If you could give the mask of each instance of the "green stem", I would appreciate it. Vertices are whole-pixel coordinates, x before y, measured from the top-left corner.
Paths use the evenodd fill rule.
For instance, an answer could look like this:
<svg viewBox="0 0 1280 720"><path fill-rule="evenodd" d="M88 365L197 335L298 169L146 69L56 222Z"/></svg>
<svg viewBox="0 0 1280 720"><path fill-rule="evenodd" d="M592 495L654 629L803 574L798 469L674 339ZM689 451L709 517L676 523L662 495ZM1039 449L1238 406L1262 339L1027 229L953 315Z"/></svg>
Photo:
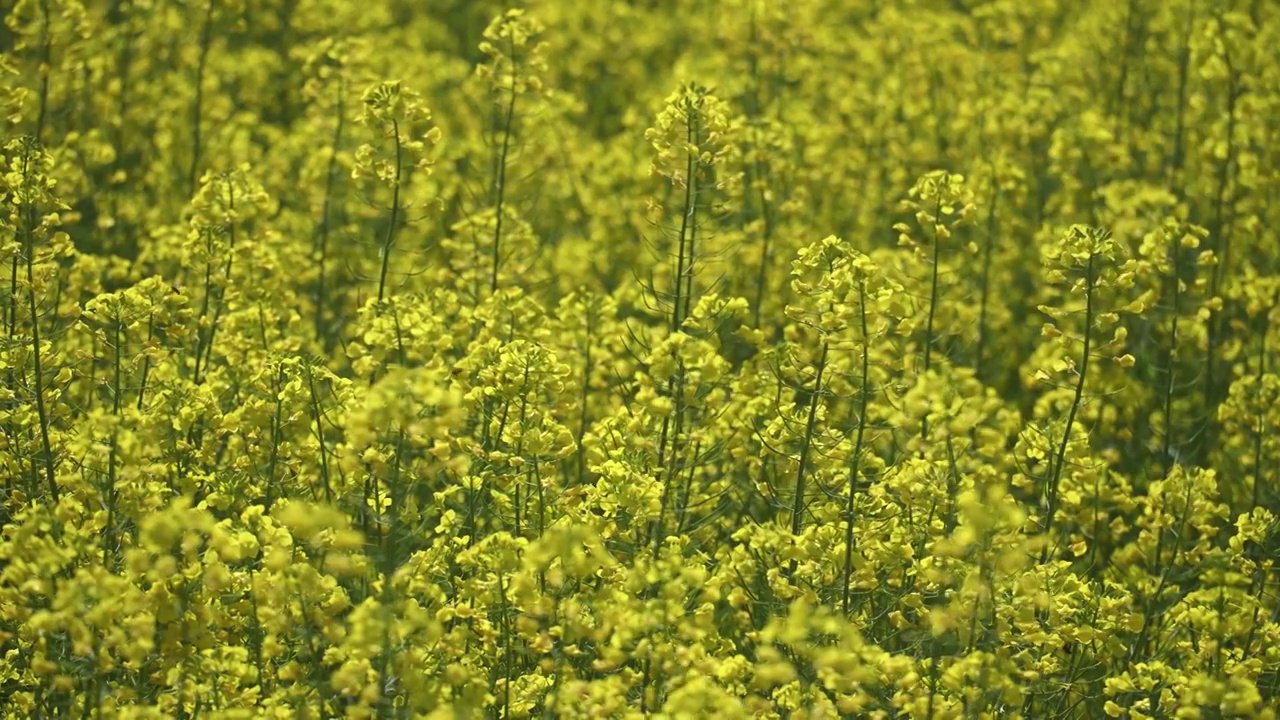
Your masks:
<svg viewBox="0 0 1280 720"><path fill-rule="evenodd" d="M212 41L213 17L216 0L209 0L203 21L194 89L195 94L192 111L193 140L191 161L188 172L188 197L194 196L197 189L198 171L201 158L202 143L203 83Z"/></svg>
<svg viewBox="0 0 1280 720"><path fill-rule="evenodd" d="M926 324L926 333L923 364L923 374L927 376L931 368L932 347L934 340L934 327L939 290L939 263L941 246L940 239L936 230L933 239L931 284L928 314ZM927 442L929 433L928 415L927 411L921 422L921 438ZM935 217L941 217L941 199L939 198L934 212Z"/></svg>
<svg viewBox="0 0 1280 720"><path fill-rule="evenodd" d="M794 538L800 534L805 506L806 486L809 456L814 434L816 430L818 408L822 399L823 378L829 352L829 343L824 341L822 347L821 354L817 364L813 391L810 396L805 432L801 444L791 516L791 533ZM793 575L797 567L797 562L793 557L785 574L789 578Z"/></svg>
<svg viewBox="0 0 1280 720"><path fill-rule="evenodd" d="M56 481L54 457L49 431L51 422L45 399L43 356L41 345L39 314L34 277L35 236L33 231L37 222L35 205L28 199L23 203L25 212L23 253L25 260L28 308L31 321L32 347L36 406L46 483L52 500L56 504L59 499L59 489ZM23 158L23 175L29 177L29 153Z"/></svg>
<svg viewBox="0 0 1280 720"><path fill-rule="evenodd" d="M328 161L320 227L317 240L319 257L318 275L314 314L314 330L317 341L323 341L327 353L331 348L331 343L324 330L324 315L329 245L328 241L331 225L331 207L336 179L338 154L345 126L344 108L345 104L345 84L340 77L338 87L337 118Z"/></svg>
<svg viewBox="0 0 1280 720"><path fill-rule="evenodd" d="M846 521L842 610L846 615L850 612L851 596L852 557L854 540L854 507L866 426L866 418L871 389L869 375L869 337L866 307L866 285L864 280L859 283L859 309L862 338L861 387L859 401L859 417L850 469L845 513Z"/></svg>
<svg viewBox="0 0 1280 720"><path fill-rule="evenodd" d="M1172 305L1170 340L1166 352L1166 382L1164 392L1164 427L1161 460L1165 468L1164 473L1166 477L1172 469L1173 462L1172 451L1173 425L1173 401L1176 373L1176 357L1178 337L1178 326L1181 300L1180 253L1177 240L1173 239L1170 250L1173 266L1173 275L1171 281Z"/></svg>
<svg viewBox="0 0 1280 720"><path fill-rule="evenodd" d="M1066 453L1075 419L1081 404L1091 355L1092 326L1094 321L1095 307L1094 292L1096 255L1091 253L1087 262L1086 275L1086 303L1082 357L1072 402L1068 415L1062 438L1056 453L1047 490L1048 497L1044 529L1047 536L1052 530L1058 503L1058 492L1064 466ZM1046 544L1041 556L1042 563L1047 561L1052 544Z"/></svg>
<svg viewBox="0 0 1280 720"><path fill-rule="evenodd" d="M402 145L399 132L398 120L392 120L395 155L395 170L393 182L393 194L389 220L383 243L377 300L380 306L384 298L391 252L395 232L399 217L400 193L400 187L402 175Z"/></svg>
<svg viewBox="0 0 1280 720"><path fill-rule="evenodd" d="M490 283L490 292L495 294L498 284L501 258L500 254L501 248L500 244L504 221L506 189L506 174L514 121L517 95L517 68L515 39L513 34L511 38L511 79L512 85L504 119L503 138L497 165L496 177L495 226L491 260L492 268Z"/></svg>

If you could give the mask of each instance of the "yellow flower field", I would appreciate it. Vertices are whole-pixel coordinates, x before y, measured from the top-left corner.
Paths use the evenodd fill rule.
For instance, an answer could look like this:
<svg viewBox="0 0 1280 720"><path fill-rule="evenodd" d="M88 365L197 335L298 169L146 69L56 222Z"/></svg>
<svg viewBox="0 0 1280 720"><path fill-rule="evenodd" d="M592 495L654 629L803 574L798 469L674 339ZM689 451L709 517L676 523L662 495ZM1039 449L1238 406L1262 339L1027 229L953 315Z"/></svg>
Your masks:
<svg viewBox="0 0 1280 720"><path fill-rule="evenodd" d="M1278 718L1280 681L1280 3L1248 0L528 0L518 7L471 0L0 0L0 718L917 718Z"/></svg>

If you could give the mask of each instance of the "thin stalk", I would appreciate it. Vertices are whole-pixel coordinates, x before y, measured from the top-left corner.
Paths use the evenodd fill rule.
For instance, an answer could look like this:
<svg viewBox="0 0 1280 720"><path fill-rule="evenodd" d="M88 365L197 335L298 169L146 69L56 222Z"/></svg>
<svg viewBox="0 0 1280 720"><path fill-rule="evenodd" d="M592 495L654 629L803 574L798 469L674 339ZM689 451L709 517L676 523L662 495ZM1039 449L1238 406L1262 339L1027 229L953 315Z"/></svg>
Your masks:
<svg viewBox="0 0 1280 720"><path fill-rule="evenodd" d="M23 253L25 258L28 310L31 320L32 347L36 405L45 477L52 501L56 504L59 499L59 490L55 475L54 457L49 430L51 421L45 399L43 358L41 346L39 314L34 277L34 265L35 245L34 228L37 221L35 208L29 199L24 204L25 215ZM24 176L28 170L29 154L23 160Z"/></svg>
<svg viewBox="0 0 1280 720"><path fill-rule="evenodd" d="M1121 672L1130 667L1147 644L1154 623L1160 622L1154 611L1155 605L1167 584L1171 570L1177 566L1178 559L1182 552L1182 539L1185 534L1186 524L1191 511L1191 484L1188 480L1183 510L1179 518L1177 529L1169 533L1174 539L1175 545L1169 562L1162 563L1160 557L1165 545L1166 531L1161 531L1157 543L1152 563L1152 569L1161 568L1156 588L1146 599L1142 625L1137 638L1130 646L1125 663L1121 667Z"/></svg>
<svg viewBox="0 0 1280 720"><path fill-rule="evenodd" d="M923 374L927 376L931 368L931 359L936 311L939 291L939 279L940 239L935 231L933 240L931 284L929 307L926 325L926 333L923 364ZM929 433L928 417L927 413L921 421L921 438L927 442ZM935 217L941 217L941 199L939 199L934 213Z"/></svg>
<svg viewBox="0 0 1280 720"><path fill-rule="evenodd" d="M829 343L824 341L817 365L813 390L810 396L805 432L801 444L791 516L791 533L794 538L800 534L805 506L806 486L809 456L817 421L817 414L822 395L823 379L829 352ZM793 575L797 567L797 560L793 558L788 567L786 575L789 579Z"/></svg>
<svg viewBox="0 0 1280 720"><path fill-rule="evenodd" d="M580 403L578 425L576 436L577 480L579 485L584 484L586 479L585 453L586 449L583 442L588 424L588 400L590 393L590 386L592 362L593 315L589 308L586 317L586 341L582 347L583 356L582 383L582 389L579 399Z"/></svg>
<svg viewBox="0 0 1280 720"><path fill-rule="evenodd" d="M501 248L500 244L504 220L505 206L507 166L514 121L517 95L517 69L515 35L511 39L511 79L512 85L505 115L501 149L497 164L495 191L495 227L491 260L492 268L490 283L490 292L495 293L498 286L499 273L501 258L500 254Z"/></svg>
<svg viewBox="0 0 1280 720"><path fill-rule="evenodd" d="M770 263L771 243L774 228L771 208L764 185L765 170L757 148L751 166L752 184L756 186L763 225L761 233L761 255L760 266L757 273L754 304L753 327L760 328L763 301L767 282ZM751 82L748 98L750 104L749 117L755 121L762 116L761 81L759 67L759 54L753 50L747 54ZM752 4L749 22L750 41L749 47L757 48L758 27L755 8Z"/></svg>
<svg viewBox="0 0 1280 720"><path fill-rule="evenodd" d="M987 219L986 240L984 244L980 282L980 301L977 346L976 350L975 371L980 379L985 379L984 367L986 347L988 335L988 319L990 295L990 277L997 226L997 208L1000 200L999 183L993 168L991 194Z"/></svg>
<svg viewBox="0 0 1280 720"><path fill-rule="evenodd" d="M683 281L686 271L686 256L688 260L688 272L692 273L693 257L692 227L696 212L694 189L694 177L697 161L693 153L686 153L686 177L684 199L678 242L677 264L675 279L675 291L670 330L673 334L679 330L687 313L690 298L683 296L684 285ZM691 113L686 126L686 141L692 146L696 137L697 125L696 115ZM685 308L681 303L683 298Z"/></svg>
<svg viewBox="0 0 1280 720"><path fill-rule="evenodd" d="M43 133L45 128L48 111L48 100L50 92L50 75L52 71L52 34L50 30L50 11L49 0L40 0L41 22L41 51L40 84L36 123L34 134L36 141L42 145Z"/></svg>
<svg viewBox="0 0 1280 720"><path fill-rule="evenodd" d="M145 395L145 391L150 369L150 355L144 356L142 370L136 403L136 407L140 412L143 408ZM154 311L148 316L148 334L147 339L148 343L154 336Z"/></svg>
<svg viewBox="0 0 1280 720"><path fill-rule="evenodd" d="M116 467L118 451L118 425L113 423L108 462L105 501L107 512L107 517L104 528L105 540L103 544L103 561L105 566L109 557L110 550L114 545L114 527L117 493L116 486L117 472ZM117 316L113 324L113 398L112 415L118 420L122 405L122 354L121 349L123 319Z"/></svg>
<svg viewBox="0 0 1280 720"><path fill-rule="evenodd" d="M1173 264L1171 333L1166 353L1166 385L1164 391L1164 427L1161 458L1166 478L1172 469L1173 400L1176 372L1176 358L1181 297L1180 256L1178 242L1175 238L1171 243L1171 251Z"/></svg>
<svg viewBox="0 0 1280 720"><path fill-rule="evenodd" d="M404 429L400 429L397 433L390 478L388 484L388 492L390 501L383 533L383 569L384 580L389 588L391 578L400 561L395 545L395 535L400 529L398 512L402 508L404 484L402 480L402 474L407 436Z"/></svg>
<svg viewBox="0 0 1280 720"><path fill-rule="evenodd" d="M328 241L331 225L331 209L337 173L337 158L345 127L345 82L340 77L338 87L337 118L326 171L326 178L321 219L317 240L319 257L318 275L314 315L314 329L317 342L323 341L327 352L331 348L331 344L324 330L324 313L329 245Z"/></svg>
<svg viewBox="0 0 1280 720"><path fill-rule="evenodd" d="M1136 0L1129 0L1126 7L1126 12L1124 32L1124 50L1119 70L1119 75L1112 103L1111 111L1114 116L1114 123L1113 132L1118 139L1122 133L1121 121L1127 116L1123 111L1125 107L1125 96L1132 57L1135 32L1134 24L1137 18L1136 5Z"/></svg>
<svg viewBox="0 0 1280 720"><path fill-rule="evenodd" d="M1066 453L1075 419L1082 401L1084 387L1090 362L1092 328L1095 312L1094 290L1096 254L1090 254L1086 270L1086 303L1082 357L1077 381L1062 438L1057 450L1047 491L1048 497L1044 527L1045 533L1049 534L1052 529L1058 501L1058 489L1062 476ZM1041 555L1041 563L1047 561L1050 545L1047 543Z"/></svg>
<svg viewBox="0 0 1280 720"><path fill-rule="evenodd" d="M545 532L546 510L546 501L544 489L544 485L537 457L534 457L532 464L539 513L538 522L538 537L541 538Z"/></svg>
<svg viewBox="0 0 1280 720"><path fill-rule="evenodd" d="M520 390L520 403L519 416L517 420L518 427L524 428L527 421L529 380L530 376L530 365L526 363L523 371L522 386ZM527 497L522 501L521 496L521 480L514 481L514 499L513 503L514 517L514 535L519 538L522 533L522 502L528 501ZM519 456L523 450L523 432L515 450L515 455ZM531 469L526 474L526 479L531 473Z"/></svg>
<svg viewBox="0 0 1280 720"><path fill-rule="evenodd" d="M394 540L399 528L399 517L397 513L401 506L401 500L396 489L401 487L401 463L404 452L404 430L400 429L396 439L396 460L392 466L392 476L389 483L390 500L381 541L381 562L383 573L383 589L380 600L383 613L383 640L378 658L378 682L379 686L378 709L375 716L380 720L385 719L392 704L388 701L387 692L392 686L388 681L388 669L392 665L394 650L390 636L390 624L386 615L392 604L392 577L399 563Z"/></svg>
<svg viewBox="0 0 1280 720"><path fill-rule="evenodd" d="M684 287L683 279L686 271L686 256L691 269L693 265L691 230L696 218L696 206L694 192L694 176L697 160L693 153L686 153L686 177L683 208L679 233L673 304L668 331L674 335L680 328L684 319L682 299L687 307L689 300L683 297ZM658 445L658 466L660 470L666 465L671 465L667 472L668 480L664 483L659 516L650 529L653 557L657 557L662 538L662 529L670 497L670 479L674 470L675 447L679 440L684 410L682 405L683 383L672 377L667 384L667 397L672 398L676 406L673 414L664 418ZM697 122L695 114L691 113L686 124L686 141L691 146L696 136Z"/></svg>
<svg viewBox="0 0 1280 720"><path fill-rule="evenodd" d="M6 324L9 337L13 338L17 333L17 317L20 304L20 292L18 287L19 277L20 258L15 254L11 260L9 302ZM11 388L13 384L11 380L8 384Z"/></svg>
<svg viewBox="0 0 1280 720"><path fill-rule="evenodd" d="M193 134L192 157L188 172L188 197L193 197L197 189L199 164L201 160L202 142L203 86L212 41L213 17L216 0L209 0L207 5L202 27L194 88L195 95L192 110L192 122Z"/></svg>
<svg viewBox="0 0 1280 720"><path fill-rule="evenodd" d="M197 318L197 323L202 322L209 310L213 291L212 286L212 279L213 269L212 256L214 245L214 236L211 230L204 230L206 237L206 251L210 255L210 259L206 261L204 271L201 305ZM206 340L206 333L198 324L193 375L198 379L200 375L200 366L204 352L204 344Z"/></svg>
<svg viewBox="0 0 1280 720"><path fill-rule="evenodd" d="M762 307L770 267L771 253L771 242L774 230L772 211L767 199L765 189L761 186L758 190L761 206L762 219L764 223L761 234L761 259L756 281L756 295L754 303L753 327L760 328ZM761 171L758 159L756 165L757 177Z"/></svg>
<svg viewBox="0 0 1280 720"><path fill-rule="evenodd" d="M854 513L855 495L860 474L860 461L862 455L866 424L866 417L871 390L869 376L869 337L866 307L866 287L864 279L859 286L859 309L862 340L861 387L859 397L859 420L855 438L855 444L849 473L848 490L845 512L846 521L842 611L847 615L850 611L851 598L850 594L852 567Z"/></svg>
<svg viewBox="0 0 1280 720"><path fill-rule="evenodd" d="M498 590L500 597L500 606L501 620L500 625L502 630L504 663L504 690L503 694L504 712L503 717L511 717L511 688L514 660L511 633L509 622L506 593L501 572L498 576Z"/></svg>
<svg viewBox="0 0 1280 720"><path fill-rule="evenodd" d="M935 713L935 705L940 675L939 670L939 658L936 648L930 648L930 669L929 673L930 681L930 692L927 703L927 709L925 715L929 720L933 720Z"/></svg>
<svg viewBox="0 0 1280 720"><path fill-rule="evenodd" d="M1230 215L1233 209L1230 205L1227 191L1231 176L1231 169L1236 157L1235 132L1237 121L1237 102L1241 95L1237 73L1233 65L1228 46L1223 58L1228 72L1226 119L1226 157L1220 162L1215 197L1215 206L1211 236L1215 238L1220 261L1213 266L1210 284L1210 297L1217 297L1230 263ZM1216 427L1212 419L1212 412L1219 399L1217 352L1221 340L1222 326L1222 316L1220 312L1210 310L1207 322L1207 339L1208 345L1203 393L1204 410L1206 414L1204 438L1200 448L1200 459L1203 464L1216 441Z"/></svg>
<svg viewBox="0 0 1280 720"><path fill-rule="evenodd" d="M668 396L674 399L674 409L672 415L665 419L660 440L660 451L665 448L668 452L659 455L659 469L665 476L662 483L662 492L659 515L654 527L652 554L653 558L657 559L663 538L662 531L665 525L665 518L670 506L674 492L673 487L676 476L680 440L684 434L684 422L686 408L683 401L684 387L684 379L673 377L668 384Z"/></svg>
<svg viewBox="0 0 1280 720"><path fill-rule="evenodd" d="M1259 417L1255 433L1253 447L1253 480L1251 484L1250 513L1258 507L1261 499L1260 488L1263 464L1263 442L1266 431L1266 424L1263 418ZM1267 344L1268 331L1265 327L1262 332L1259 346L1258 365L1256 376L1257 387L1262 388L1262 381L1266 370ZM1277 291L1277 300L1280 300L1280 291Z"/></svg>
<svg viewBox="0 0 1280 720"><path fill-rule="evenodd" d="M215 338L221 316L224 309L225 287L231 285L236 236L236 227L233 223L227 227L228 237L227 256L223 271L223 281L225 285L216 285L209 289L210 295L216 291L213 317L211 322L206 345L203 349L205 354L205 371L207 372L212 360ZM227 185L228 207L233 212L235 205L234 186L229 180ZM194 381L199 384L203 381L200 372L199 357L198 356Z"/></svg>
<svg viewBox="0 0 1280 720"><path fill-rule="evenodd" d="M308 386L311 398L311 405L320 458L321 476L326 503L331 504L333 499L328 462L328 454L325 442L319 399L316 391L313 373L308 369Z"/></svg>
<svg viewBox="0 0 1280 720"><path fill-rule="evenodd" d="M112 171L124 170L129 164L124 157L128 154L126 136L131 124L128 119L129 105L132 95L132 69L135 52L133 41L138 35L132 18L128 17L122 0L113 0L107 14L107 22L120 30L116 64L119 87L116 98L115 111L118 122L113 124L112 142L118 153L112 164ZM137 256L137 240L132 232L125 232L122 222L112 229L113 244L122 256L133 259ZM110 192L111 213L113 217L120 218L121 192Z"/></svg>
<svg viewBox="0 0 1280 720"><path fill-rule="evenodd" d="M1188 3L1187 22L1184 27L1182 42L1178 55L1178 80L1175 128L1168 173L1170 186L1175 187L1185 159L1184 139L1186 134L1186 120L1187 98L1190 76L1190 60L1191 56L1190 41L1194 27L1195 15L1194 10L1196 3Z"/></svg>
<svg viewBox="0 0 1280 720"><path fill-rule="evenodd" d="M393 182L393 195L389 221L382 248L382 252L377 301L380 305L384 299L391 252L395 232L399 217L400 189L403 168L402 157L402 145L399 133L398 120L392 119L395 153L395 170Z"/></svg>
<svg viewBox="0 0 1280 720"><path fill-rule="evenodd" d="M676 523L675 535L683 535L686 520L690 509L690 499L693 479L698 463L698 456L701 449L699 442L695 442L692 447L691 456L693 460L684 471L684 478L683 485L678 494L676 514Z"/></svg>
<svg viewBox="0 0 1280 720"><path fill-rule="evenodd" d="M284 376L284 368L282 363L273 379L273 394L276 398L275 409L271 422L271 445L266 482L266 497L264 501L264 506L267 512L270 512L276 498L276 471L279 460L280 447L283 440L282 423L283 406L280 389Z"/></svg>

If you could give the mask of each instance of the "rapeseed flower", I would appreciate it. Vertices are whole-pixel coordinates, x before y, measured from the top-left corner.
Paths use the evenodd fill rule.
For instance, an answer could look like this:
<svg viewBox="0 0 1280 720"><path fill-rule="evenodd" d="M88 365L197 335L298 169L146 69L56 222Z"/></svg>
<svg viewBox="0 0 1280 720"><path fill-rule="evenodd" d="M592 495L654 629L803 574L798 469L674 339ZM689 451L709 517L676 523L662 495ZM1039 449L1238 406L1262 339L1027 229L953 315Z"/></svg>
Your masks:
<svg viewBox="0 0 1280 720"><path fill-rule="evenodd" d="M0 713L17 717L425 718L466 717L1276 718L1280 688L1277 318L1280 295L1275 117L1280 16L1265 2L1051 0L641 3L299 2L17 0L0 25L0 666Z"/></svg>

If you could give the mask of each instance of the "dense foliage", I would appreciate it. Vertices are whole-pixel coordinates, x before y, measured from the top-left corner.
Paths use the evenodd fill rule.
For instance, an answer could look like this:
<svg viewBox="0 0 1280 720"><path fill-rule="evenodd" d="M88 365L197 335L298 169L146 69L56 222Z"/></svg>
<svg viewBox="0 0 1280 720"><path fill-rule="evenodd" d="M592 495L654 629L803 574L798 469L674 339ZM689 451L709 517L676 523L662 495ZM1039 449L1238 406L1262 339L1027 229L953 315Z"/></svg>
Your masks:
<svg viewBox="0 0 1280 720"><path fill-rule="evenodd" d="M0 482L0 710L5 717L222 718L592 717L1275 718L1280 675L1280 68L1280 5L1256 0L528 0L520 10L479 0L0 0Z"/></svg>

